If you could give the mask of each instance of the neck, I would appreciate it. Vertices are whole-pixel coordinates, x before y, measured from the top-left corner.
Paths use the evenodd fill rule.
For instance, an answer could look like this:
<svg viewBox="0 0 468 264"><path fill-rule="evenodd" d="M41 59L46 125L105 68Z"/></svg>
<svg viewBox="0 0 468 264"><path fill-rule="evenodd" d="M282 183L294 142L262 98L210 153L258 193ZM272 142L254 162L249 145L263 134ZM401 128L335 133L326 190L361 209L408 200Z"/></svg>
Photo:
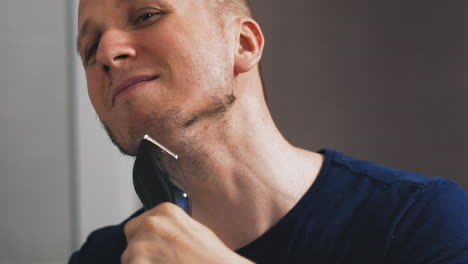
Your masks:
<svg viewBox="0 0 468 264"><path fill-rule="evenodd" d="M180 164L185 176L192 201L193 218L210 228L230 249L237 249L252 241L270 228L286 214L298 201L310 187L317 175L322 163L322 156L293 147L283 137L275 126L262 97L245 93L237 97L236 101L224 115L222 122L217 122L217 126L207 125L210 120L200 122L190 131L190 147L186 144L180 154Z"/></svg>

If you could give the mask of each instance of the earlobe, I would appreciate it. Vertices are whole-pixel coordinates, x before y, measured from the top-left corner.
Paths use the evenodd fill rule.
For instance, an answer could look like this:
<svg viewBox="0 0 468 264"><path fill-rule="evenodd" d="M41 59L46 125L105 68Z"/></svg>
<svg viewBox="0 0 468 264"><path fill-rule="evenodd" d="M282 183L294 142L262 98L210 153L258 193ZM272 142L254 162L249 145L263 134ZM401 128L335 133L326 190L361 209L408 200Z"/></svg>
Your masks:
<svg viewBox="0 0 468 264"><path fill-rule="evenodd" d="M259 25L255 21L251 19L243 19L241 20L237 46L235 53L235 70L234 68L236 74L247 72L251 70L260 60L262 55L264 44L264 37Z"/></svg>

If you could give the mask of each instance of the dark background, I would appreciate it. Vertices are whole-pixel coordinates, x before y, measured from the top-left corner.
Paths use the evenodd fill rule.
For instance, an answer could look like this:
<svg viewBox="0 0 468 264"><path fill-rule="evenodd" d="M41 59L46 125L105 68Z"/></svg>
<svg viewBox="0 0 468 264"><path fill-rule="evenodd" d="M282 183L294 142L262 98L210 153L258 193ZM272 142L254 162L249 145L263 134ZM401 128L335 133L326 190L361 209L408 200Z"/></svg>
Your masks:
<svg viewBox="0 0 468 264"><path fill-rule="evenodd" d="M356 158L370 160L407 170L415 171L431 176L441 176L454 179L468 189L468 177L466 173L466 108L464 44L464 3L460 1L374 1L366 0L344 1L316 0L253 0L252 4L255 17L262 27L266 38L266 44L262 64L270 108L277 125L292 144L309 149L334 148Z"/></svg>

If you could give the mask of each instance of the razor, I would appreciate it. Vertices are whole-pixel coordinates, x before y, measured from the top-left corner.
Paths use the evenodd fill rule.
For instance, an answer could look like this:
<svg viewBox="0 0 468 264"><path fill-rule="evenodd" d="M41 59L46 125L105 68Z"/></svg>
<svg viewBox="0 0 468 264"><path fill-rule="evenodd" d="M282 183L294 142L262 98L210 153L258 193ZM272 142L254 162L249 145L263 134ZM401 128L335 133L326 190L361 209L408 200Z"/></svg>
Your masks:
<svg viewBox="0 0 468 264"><path fill-rule="evenodd" d="M133 169L133 183L135 190L145 209L148 210L164 202L170 202L175 204L182 208L187 214L191 215L191 205L184 177L178 163L179 157L173 152L146 134L140 144Z"/></svg>

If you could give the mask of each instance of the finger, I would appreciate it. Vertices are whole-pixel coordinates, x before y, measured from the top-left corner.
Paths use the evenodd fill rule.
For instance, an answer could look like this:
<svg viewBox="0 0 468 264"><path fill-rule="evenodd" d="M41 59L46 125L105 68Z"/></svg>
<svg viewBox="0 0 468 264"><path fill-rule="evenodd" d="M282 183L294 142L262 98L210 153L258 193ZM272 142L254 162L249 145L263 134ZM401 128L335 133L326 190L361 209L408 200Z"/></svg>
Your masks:
<svg viewBox="0 0 468 264"><path fill-rule="evenodd" d="M174 218L172 217L180 218L189 217L182 208L172 203L168 202L164 202L155 207L149 211L150 214L156 216L160 216Z"/></svg>
<svg viewBox="0 0 468 264"><path fill-rule="evenodd" d="M161 263L161 257L165 256L164 251L165 250L161 251L161 241L154 240L145 238L146 235L142 233L138 233L140 234L133 240L128 243L127 247L121 256L121 263L128 264L140 264Z"/></svg>
<svg viewBox="0 0 468 264"><path fill-rule="evenodd" d="M191 230L197 229L199 223L187 214L183 209L176 205L171 203L162 203L156 207L151 211L152 215L156 217L157 221L161 223L170 223L170 227L176 231L183 232L187 232Z"/></svg>
<svg viewBox="0 0 468 264"><path fill-rule="evenodd" d="M139 229L141 225L141 222L148 217L153 216L164 214L164 209L163 212L159 212L156 208L160 205L157 206L144 212L140 215L139 216L132 219L125 224L124 228L124 232L127 238L132 237Z"/></svg>
<svg viewBox="0 0 468 264"><path fill-rule="evenodd" d="M131 253L126 249L121 256L121 263L124 264L128 264L132 263L132 256L130 256Z"/></svg>
<svg viewBox="0 0 468 264"><path fill-rule="evenodd" d="M127 241L129 241L137 234L140 229L141 225L141 223L143 220L148 218L148 212L146 212L141 215L137 217L132 219L125 224L124 229L124 233L127 239Z"/></svg>
<svg viewBox="0 0 468 264"><path fill-rule="evenodd" d="M124 228L124 232L128 242L129 241L132 240L137 234L143 230L156 232L160 233L165 230L160 228L161 225L167 227L173 225L183 228L185 225L189 224L194 220L187 215L184 210L172 203L164 202L153 208L147 211L141 215L131 220L125 224ZM165 225L165 223L171 223L171 225Z"/></svg>
<svg viewBox="0 0 468 264"><path fill-rule="evenodd" d="M149 264L152 263L148 261L143 252L139 252L134 250L131 248L127 248L123 253L121 257L121 263L124 264Z"/></svg>

